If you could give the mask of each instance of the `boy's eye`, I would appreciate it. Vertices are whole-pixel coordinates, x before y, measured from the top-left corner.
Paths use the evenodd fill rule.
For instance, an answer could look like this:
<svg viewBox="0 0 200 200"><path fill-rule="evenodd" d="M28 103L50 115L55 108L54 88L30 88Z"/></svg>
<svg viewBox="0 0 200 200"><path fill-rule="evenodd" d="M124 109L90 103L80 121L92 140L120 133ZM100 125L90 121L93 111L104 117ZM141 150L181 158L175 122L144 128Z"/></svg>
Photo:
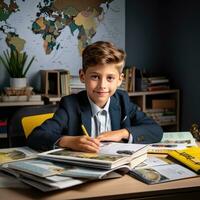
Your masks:
<svg viewBox="0 0 200 200"><path fill-rule="evenodd" d="M92 75L91 78L93 80L98 80L99 76L97 75Z"/></svg>
<svg viewBox="0 0 200 200"><path fill-rule="evenodd" d="M107 79L110 83L112 81L116 78L113 76L108 76Z"/></svg>

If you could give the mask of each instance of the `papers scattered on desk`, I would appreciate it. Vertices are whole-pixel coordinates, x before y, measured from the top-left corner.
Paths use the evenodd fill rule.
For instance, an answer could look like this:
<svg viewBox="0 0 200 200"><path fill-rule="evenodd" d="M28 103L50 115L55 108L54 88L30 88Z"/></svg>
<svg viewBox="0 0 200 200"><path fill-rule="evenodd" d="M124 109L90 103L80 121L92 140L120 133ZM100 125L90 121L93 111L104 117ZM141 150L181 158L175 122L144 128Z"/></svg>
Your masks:
<svg viewBox="0 0 200 200"><path fill-rule="evenodd" d="M27 184L36 188L44 192L52 191L54 190L68 188L77 185L82 184L88 181L87 179L76 179L69 177L64 177L55 175L51 176L43 177L36 176L29 173L25 173L25 172L19 170L15 170L10 168L4 168L3 171L6 172L8 172L4 175L9 177L8 173L9 174L14 176L13 177L17 178L17 180L23 183Z"/></svg>
<svg viewBox="0 0 200 200"><path fill-rule="evenodd" d="M25 147L8 148L4 149L0 149L0 165L10 162L16 161L17 160L22 160L33 157L37 157L36 156L38 152L33 150L28 147L24 146Z"/></svg>
<svg viewBox="0 0 200 200"><path fill-rule="evenodd" d="M120 178L126 173L134 167L144 161L147 157L147 153L148 145L129 144L121 143L115 143L109 142L102 145L100 153L88 153L71 151L64 149L58 149L45 152L37 154L34 158L30 159L16 161L5 164L1 166L1 170L6 172L14 176L19 180L23 182L39 189L45 192L60 189L67 188L93 180L116 178Z"/></svg>
<svg viewBox="0 0 200 200"><path fill-rule="evenodd" d="M148 159L147 160L136 167L129 172L130 174L131 175L144 182L148 184L155 184L160 183L177 180L181 179L194 177L198 175L197 174L181 165L174 163L167 159L163 159L154 157L148 157Z"/></svg>
<svg viewBox="0 0 200 200"><path fill-rule="evenodd" d="M82 184L91 180L105 179L116 178L120 178L131 169L128 165L120 166L116 168L111 170L99 169L83 167L72 165L65 163L49 161L39 159L32 159L26 160L13 162L2 168L2 170L14 176L19 180L23 182L39 189L45 192L60 189L68 188L77 185Z"/></svg>
<svg viewBox="0 0 200 200"><path fill-rule="evenodd" d="M190 132L165 132L164 134L163 132L163 137L161 141L162 142L151 144L149 149L148 152L149 153L167 153L171 150L180 150L188 148L186 147L197 146L195 139Z"/></svg>
<svg viewBox="0 0 200 200"><path fill-rule="evenodd" d="M2 172L0 172L0 188L21 188L25 189L30 188L28 185L23 183L14 177L13 176L9 176L6 174Z"/></svg>
<svg viewBox="0 0 200 200"><path fill-rule="evenodd" d="M130 169L128 165L119 166L111 170L100 169L83 167L73 165L66 163L49 161L45 160L37 159L28 159L30 160L19 161L11 163L8 164L8 169L16 170L31 174L42 178L46 177L51 178L55 175L57 175L61 177L67 177L65 176L77 178L92 179L99 179L114 178L121 177L121 175L117 173L118 171L123 172L123 174L128 172Z"/></svg>

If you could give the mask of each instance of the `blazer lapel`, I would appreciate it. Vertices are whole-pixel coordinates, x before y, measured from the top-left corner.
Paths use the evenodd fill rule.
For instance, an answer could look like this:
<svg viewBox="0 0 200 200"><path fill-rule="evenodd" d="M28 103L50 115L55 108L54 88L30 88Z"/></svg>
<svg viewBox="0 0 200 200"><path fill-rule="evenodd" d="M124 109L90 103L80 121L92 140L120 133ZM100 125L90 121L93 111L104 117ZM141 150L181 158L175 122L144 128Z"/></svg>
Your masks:
<svg viewBox="0 0 200 200"><path fill-rule="evenodd" d="M109 107L111 122L112 130L115 130L120 129L121 121L121 109L119 104L117 100L113 97L111 97L110 105L110 109Z"/></svg>
<svg viewBox="0 0 200 200"><path fill-rule="evenodd" d="M81 123L84 125L86 129L89 134L91 133L91 108L88 100L87 97L84 97L80 107L81 109Z"/></svg>

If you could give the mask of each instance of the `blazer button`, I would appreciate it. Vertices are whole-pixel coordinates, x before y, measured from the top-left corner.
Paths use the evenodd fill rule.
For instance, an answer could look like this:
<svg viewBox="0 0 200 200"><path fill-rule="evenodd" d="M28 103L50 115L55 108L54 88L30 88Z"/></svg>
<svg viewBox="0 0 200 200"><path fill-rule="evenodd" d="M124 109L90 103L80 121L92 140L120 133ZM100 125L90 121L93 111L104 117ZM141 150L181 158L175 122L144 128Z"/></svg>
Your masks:
<svg viewBox="0 0 200 200"><path fill-rule="evenodd" d="M137 139L138 142L140 142L144 141L144 136L139 136Z"/></svg>

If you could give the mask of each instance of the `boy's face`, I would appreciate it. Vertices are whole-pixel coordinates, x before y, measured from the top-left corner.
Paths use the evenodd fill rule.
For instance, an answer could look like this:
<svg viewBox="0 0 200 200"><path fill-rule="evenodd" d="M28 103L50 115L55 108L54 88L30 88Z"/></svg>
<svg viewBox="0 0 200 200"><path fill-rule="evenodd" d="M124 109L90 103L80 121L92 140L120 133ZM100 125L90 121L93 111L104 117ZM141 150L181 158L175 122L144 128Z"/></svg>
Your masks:
<svg viewBox="0 0 200 200"><path fill-rule="evenodd" d="M110 64L106 65L97 65L93 67L89 67L84 74L83 70L81 70L79 74L79 75L81 82L85 83L87 94L92 101L98 106L102 108L106 103L110 97L114 94L117 88L121 83L123 79L123 74L120 74L118 70L115 65L116 64Z"/></svg>

